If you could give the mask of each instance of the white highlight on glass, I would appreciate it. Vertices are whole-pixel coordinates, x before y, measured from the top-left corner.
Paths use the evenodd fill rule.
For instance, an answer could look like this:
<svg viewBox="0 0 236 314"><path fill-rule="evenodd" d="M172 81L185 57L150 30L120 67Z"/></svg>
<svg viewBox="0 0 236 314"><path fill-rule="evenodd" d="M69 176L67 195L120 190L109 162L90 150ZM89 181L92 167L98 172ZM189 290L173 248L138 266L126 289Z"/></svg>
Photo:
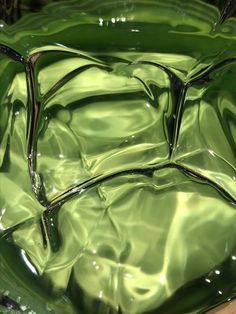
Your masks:
<svg viewBox="0 0 236 314"><path fill-rule="evenodd" d="M21 250L21 255L24 261L28 267L31 271L33 273L36 275L37 275L37 272L35 268L27 258L26 254L24 250Z"/></svg>
<svg viewBox="0 0 236 314"><path fill-rule="evenodd" d="M101 18L99 18L99 26L103 26L103 19Z"/></svg>

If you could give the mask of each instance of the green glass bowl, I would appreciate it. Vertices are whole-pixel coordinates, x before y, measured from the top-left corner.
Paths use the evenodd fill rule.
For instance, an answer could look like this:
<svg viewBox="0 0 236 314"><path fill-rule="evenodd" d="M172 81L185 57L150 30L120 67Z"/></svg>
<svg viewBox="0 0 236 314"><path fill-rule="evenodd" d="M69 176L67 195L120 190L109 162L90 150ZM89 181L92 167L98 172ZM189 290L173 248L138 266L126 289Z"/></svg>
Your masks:
<svg viewBox="0 0 236 314"><path fill-rule="evenodd" d="M236 296L236 74L236 6L234 1L166 0L109 0L25 1L2 1L0 30L0 313L56 314L200 314L208 311Z"/></svg>

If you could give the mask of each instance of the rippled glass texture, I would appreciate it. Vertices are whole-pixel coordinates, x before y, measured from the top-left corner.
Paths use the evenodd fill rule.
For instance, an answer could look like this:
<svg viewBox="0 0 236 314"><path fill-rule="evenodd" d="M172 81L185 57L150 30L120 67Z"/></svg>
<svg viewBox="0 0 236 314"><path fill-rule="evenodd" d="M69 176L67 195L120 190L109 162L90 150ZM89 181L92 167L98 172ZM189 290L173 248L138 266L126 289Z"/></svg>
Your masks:
<svg viewBox="0 0 236 314"><path fill-rule="evenodd" d="M66 1L10 1L1 5L0 38L0 313L57 314L202 314L236 296L236 54L236 22L234 1L166 0L111 0L99 1L70 0Z"/></svg>

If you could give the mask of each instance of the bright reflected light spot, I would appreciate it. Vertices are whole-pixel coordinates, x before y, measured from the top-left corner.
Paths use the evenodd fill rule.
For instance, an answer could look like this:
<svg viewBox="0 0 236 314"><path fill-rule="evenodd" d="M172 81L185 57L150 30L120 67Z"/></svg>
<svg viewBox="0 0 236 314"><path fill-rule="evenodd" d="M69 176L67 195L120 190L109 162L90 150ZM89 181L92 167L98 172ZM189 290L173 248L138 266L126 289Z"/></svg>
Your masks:
<svg viewBox="0 0 236 314"><path fill-rule="evenodd" d="M52 192L55 193L57 192L57 190L55 186L52 186Z"/></svg>
<svg viewBox="0 0 236 314"><path fill-rule="evenodd" d="M21 310L24 311L28 308L27 307L26 305L20 305Z"/></svg>
<svg viewBox="0 0 236 314"><path fill-rule="evenodd" d="M219 275L221 272L219 270L215 270L215 274Z"/></svg>
<svg viewBox="0 0 236 314"><path fill-rule="evenodd" d="M207 278L204 280L208 283L211 283L211 280Z"/></svg>
<svg viewBox="0 0 236 314"><path fill-rule="evenodd" d="M166 278L165 274L161 274L160 277L160 283L164 285L166 282Z"/></svg>
<svg viewBox="0 0 236 314"><path fill-rule="evenodd" d="M100 291L98 297L101 299L103 296L103 291Z"/></svg>
<svg viewBox="0 0 236 314"><path fill-rule="evenodd" d="M60 47L65 48L66 48L66 46L60 43L58 43L56 42L55 44Z"/></svg>
<svg viewBox="0 0 236 314"><path fill-rule="evenodd" d="M112 23L115 23L116 21L115 17L114 19L113 17L111 20Z"/></svg>
<svg viewBox="0 0 236 314"><path fill-rule="evenodd" d="M121 21L124 22L126 22L126 18L125 17L121 17Z"/></svg>
<svg viewBox="0 0 236 314"><path fill-rule="evenodd" d="M131 32L140 32L140 30L136 29L131 29Z"/></svg>
<svg viewBox="0 0 236 314"><path fill-rule="evenodd" d="M232 257L232 260L236 261L234 260L236 260L236 256L234 254Z"/></svg>
<svg viewBox="0 0 236 314"><path fill-rule="evenodd" d="M5 214L6 210L6 208L2 208L0 212L0 216L2 216ZM1 218L2 217L0 217L0 218Z"/></svg>
<svg viewBox="0 0 236 314"><path fill-rule="evenodd" d="M134 277L129 273L125 273L125 277L130 279Z"/></svg>
<svg viewBox="0 0 236 314"><path fill-rule="evenodd" d="M97 264L95 267L96 270L99 270L100 268Z"/></svg>
<svg viewBox="0 0 236 314"><path fill-rule="evenodd" d="M28 267L31 271L33 273L36 275L37 275L37 272L35 268L27 258L26 254L24 250L21 250L21 255L24 261Z"/></svg>
<svg viewBox="0 0 236 314"><path fill-rule="evenodd" d="M221 295L224 293L220 290L218 290L218 293Z"/></svg>
<svg viewBox="0 0 236 314"><path fill-rule="evenodd" d="M64 157L64 155L63 154L59 154L59 158L63 159Z"/></svg>
<svg viewBox="0 0 236 314"><path fill-rule="evenodd" d="M0 210L0 220L1 221L5 213L6 209L7 208L3 208L1 209ZM2 231L6 230L5 229L2 223L0 221L0 229Z"/></svg>
<svg viewBox="0 0 236 314"><path fill-rule="evenodd" d="M99 18L99 26L103 26L103 19L101 18Z"/></svg>
<svg viewBox="0 0 236 314"><path fill-rule="evenodd" d="M210 154L214 157L215 155L213 151L214 150L209 150L211 149L208 150Z"/></svg>
<svg viewBox="0 0 236 314"><path fill-rule="evenodd" d="M75 189L74 187L71 191L72 193L76 193L78 190L77 186ZM75 183L79 183L75 181L74 183L77 184Z"/></svg>

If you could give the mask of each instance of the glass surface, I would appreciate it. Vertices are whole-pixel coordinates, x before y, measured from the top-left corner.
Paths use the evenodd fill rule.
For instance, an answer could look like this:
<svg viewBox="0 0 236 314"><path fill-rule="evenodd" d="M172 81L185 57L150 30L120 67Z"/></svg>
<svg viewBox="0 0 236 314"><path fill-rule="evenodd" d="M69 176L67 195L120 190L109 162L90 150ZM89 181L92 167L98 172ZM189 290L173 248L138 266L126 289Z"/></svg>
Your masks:
<svg viewBox="0 0 236 314"><path fill-rule="evenodd" d="M165 0L111 0L25 1L1 1L0 42L0 313L59 314L200 314L236 297L236 52L236 1Z"/></svg>

